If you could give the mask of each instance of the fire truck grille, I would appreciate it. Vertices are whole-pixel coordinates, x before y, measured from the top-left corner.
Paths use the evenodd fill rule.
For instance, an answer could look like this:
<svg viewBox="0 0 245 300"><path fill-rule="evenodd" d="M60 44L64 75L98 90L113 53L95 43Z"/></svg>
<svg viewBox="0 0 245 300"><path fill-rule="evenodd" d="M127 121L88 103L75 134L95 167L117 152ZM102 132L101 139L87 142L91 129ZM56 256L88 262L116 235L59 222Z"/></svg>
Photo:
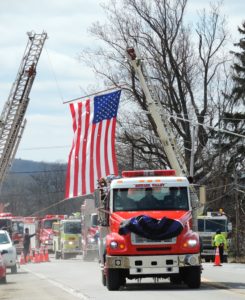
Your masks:
<svg viewBox="0 0 245 300"><path fill-rule="evenodd" d="M136 248L136 250L140 252L140 251L144 252L142 251L170 251L171 249L171 247L155 247L147 248L149 247L144 248L146 247L142 248Z"/></svg>
<svg viewBox="0 0 245 300"><path fill-rule="evenodd" d="M131 241L132 245L158 245L175 244L176 242L176 237L174 238L164 240L158 241L160 240L153 240L142 237L133 233L131 233Z"/></svg>
<svg viewBox="0 0 245 300"><path fill-rule="evenodd" d="M202 245L203 247L212 249L213 248L212 243L212 237L210 236L203 236L201 237L202 243Z"/></svg>

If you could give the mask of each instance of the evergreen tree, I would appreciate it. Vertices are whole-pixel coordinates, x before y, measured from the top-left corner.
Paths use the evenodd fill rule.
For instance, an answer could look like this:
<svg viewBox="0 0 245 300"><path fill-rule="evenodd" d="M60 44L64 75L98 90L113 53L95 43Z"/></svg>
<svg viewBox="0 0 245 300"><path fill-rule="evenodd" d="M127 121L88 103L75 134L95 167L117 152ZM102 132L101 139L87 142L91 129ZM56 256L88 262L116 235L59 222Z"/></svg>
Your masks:
<svg viewBox="0 0 245 300"><path fill-rule="evenodd" d="M234 46L241 48L241 52L236 52L232 51L231 53L235 55L236 61L233 66L234 73L233 77L234 85L232 92L232 96L234 103L234 104L238 104L242 103L245 104L245 20L240 28L239 26L238 29L239 33L243 35L243 36L239 41L239 42L234 44Z"/></svg>

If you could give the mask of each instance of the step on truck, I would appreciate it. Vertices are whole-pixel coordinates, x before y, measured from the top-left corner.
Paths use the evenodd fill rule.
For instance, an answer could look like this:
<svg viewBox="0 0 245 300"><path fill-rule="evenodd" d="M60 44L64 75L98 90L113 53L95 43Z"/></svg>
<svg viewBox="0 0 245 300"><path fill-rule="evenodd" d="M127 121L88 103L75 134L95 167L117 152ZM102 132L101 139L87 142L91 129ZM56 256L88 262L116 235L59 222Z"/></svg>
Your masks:
<svg viewBox="0 0 245 300"><path fill-rule="evenodd" d="M155 171L124 171L121 178L116 178L106 187L101 187L94 193L99 202L99 230L100 234L99 241L99 260L101 268L102 282L110 290L117 290L126 284L126 279L159 278L169 278L170 282L176 284L186 283L189 288L199 288L201 280L201 264L199 235L192 230L193 221L192 214L193 207L190 195L190 185L186 177L175 176L175 170L157 170Z"/></svg>

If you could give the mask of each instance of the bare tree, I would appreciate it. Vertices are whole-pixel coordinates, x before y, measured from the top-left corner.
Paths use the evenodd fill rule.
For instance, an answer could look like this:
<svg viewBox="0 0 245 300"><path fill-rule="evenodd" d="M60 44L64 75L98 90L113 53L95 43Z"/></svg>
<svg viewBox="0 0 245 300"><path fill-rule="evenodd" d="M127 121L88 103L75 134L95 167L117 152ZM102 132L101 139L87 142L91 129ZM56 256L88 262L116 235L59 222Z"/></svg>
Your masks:
<svg viewBox="0 0 245 300"><path fill-rule="evenodd" d="M128 149L134 149L134 154L155 166L160 165L164 167L168 162L158 138L155 121L147 112L146 100L133 70L130 65L125 59L125 49L130 46L136 46L145 62L145 72L149 85L154 91L154 95L161 103L161 107L168 116L182 151L187 167L190 165L190 150L193 143L195 143L195 178L198 180L210 177L213 169L219 159L221 150L223 155L229 152L233 145L221 148L213 147L213 143L217 143L219 137L215 135L212 127L219 129L219 108L222 116L226 112L225 98L221 92L225 87L225 80L221 80L228 58L224 50L228 36L225 27L225 19L221 16L219 4L212 4L209 12L203 11L199 13L199 20L194 30L187 26L184 18L187 4L187 0L151 0L127 0L125 1L112 1L109 5L104 7L108 17L108 22L103 25L96 23L91 27L90 31L105 44L94 51L89 50L81 52L81 59L87 62L106 85L117 85L122 82L127 84L124 90L126 107L134 107L134 113L120 116L119 142L128 144ZM191 133L193 123L196 123L197 134L194 141Z"/></svg>

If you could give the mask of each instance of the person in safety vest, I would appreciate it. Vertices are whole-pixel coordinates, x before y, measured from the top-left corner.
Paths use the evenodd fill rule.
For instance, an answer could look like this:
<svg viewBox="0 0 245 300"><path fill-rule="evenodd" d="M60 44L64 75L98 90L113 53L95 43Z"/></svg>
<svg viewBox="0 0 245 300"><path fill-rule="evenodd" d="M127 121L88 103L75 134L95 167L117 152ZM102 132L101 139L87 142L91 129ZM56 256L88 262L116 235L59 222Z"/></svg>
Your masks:
<svg viewBox="0 0 245 300"><path fill-rule="evenodd" d="M222 263L224 262L224 257L223 252L224 254L224 248L226 248L226 244L227 244L225 236L222 233L221 235L221 230L217 230L216 233L215 237L214 235L213 246L214 246L219 248L219 252L221 264Z"/></svg>

